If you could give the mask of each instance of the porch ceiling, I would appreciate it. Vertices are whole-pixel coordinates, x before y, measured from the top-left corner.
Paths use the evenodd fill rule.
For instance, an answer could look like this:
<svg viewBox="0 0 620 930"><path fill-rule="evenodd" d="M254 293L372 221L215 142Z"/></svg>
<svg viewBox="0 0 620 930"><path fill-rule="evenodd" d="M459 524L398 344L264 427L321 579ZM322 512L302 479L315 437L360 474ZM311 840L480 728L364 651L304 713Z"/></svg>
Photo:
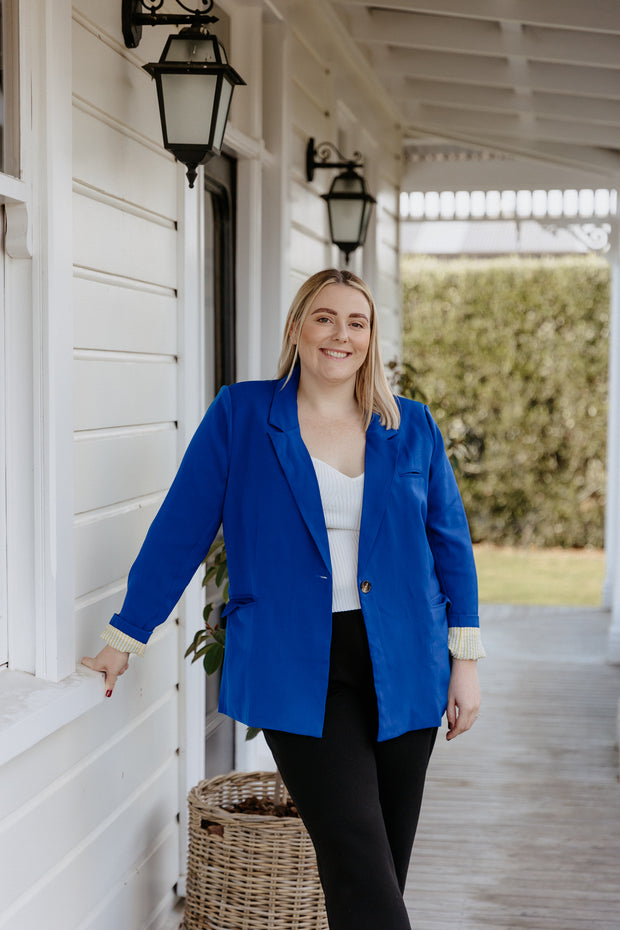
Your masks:
<svg viewBox="0 0 620 930"><path fill-rule="evenodd" d="M504 175L507 187L525 186L515 182L514 169L527 176L529 165L537 180L527 186L577 186L616 187L620 173L620 2L612 0L457 0L332 0L333 6L402 115L408 166L403 189L421 189L418 165L437 154L446 180L463 174L463 161L476 161L475 153L483 150L508 164L493 167L495 188Z"/></svg>

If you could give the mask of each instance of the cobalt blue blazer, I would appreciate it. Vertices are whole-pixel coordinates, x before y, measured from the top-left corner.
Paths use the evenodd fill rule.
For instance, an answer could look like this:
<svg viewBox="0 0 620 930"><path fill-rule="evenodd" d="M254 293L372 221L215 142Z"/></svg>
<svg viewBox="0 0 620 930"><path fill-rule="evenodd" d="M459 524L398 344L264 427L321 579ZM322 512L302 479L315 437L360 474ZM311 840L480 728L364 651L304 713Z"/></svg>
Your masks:
<svg viewBox="0 0 620 930"><path fill-rule="evenodd" d="M166 619L207 552L222 523L226 543L230 582L225 659L220 695L220 711L246 724L315 736L322 734L329 671L332 593L330 555L318 484L311 458L301 438L297 412L298 371L285 386L283 381L241 382L221 389L192 439L173 484L151 526L129 576L126 600L111 624L140 642L146 642L154 627ZM439 725L446 706L450 664L447 642L448 626L478 626L476 575L468 527L455 479L438 429L425 405L398 397L402 420L399 430L384 429L375 414L367 430L364 492L359 544L358 583L372 660L379 713L379 740L395 737L409 730Z"/></svg>

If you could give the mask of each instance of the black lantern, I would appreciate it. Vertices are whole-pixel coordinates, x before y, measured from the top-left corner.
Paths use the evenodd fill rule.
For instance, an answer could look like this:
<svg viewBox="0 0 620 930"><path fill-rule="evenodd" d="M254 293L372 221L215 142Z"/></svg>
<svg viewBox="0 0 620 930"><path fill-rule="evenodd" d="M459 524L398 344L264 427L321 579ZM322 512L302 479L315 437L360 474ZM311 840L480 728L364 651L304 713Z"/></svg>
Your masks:
<svg viewBox="0 0 620 930"><path fill-rule="evenodd" d="M133 48L140 42L140 31L136 28L143 23L190 23L180 33L169 36L158 63L147 63L143 68L155 79L161 120L164 147L186 166L189 188L193 188L197 166L220 154L234 86L245 83L236 71L229 65L224 47L215 36L209 33L204 23L216 21L216 17L206 15L213 5L212 0L203 0L209 9L183 15L157 14L153 11L163 4L158 0L123 0L123 28L126 44ZM136 12L140 5L152 11L147 14Z"/></svg>
<svg viewBox="0 0 620 930"><path fill-rule="evenodd" d="M329 192L321 197L327 202L331 239L345 254L345 261L348 263L350 253L365 243L372 207L377 201L367 192L364 180L354 169L348 169L333 180Z"/></svg>
<svg viewBox="0 0 620 930"><path fill-rule="evenodd" d="M310 139L306 150L306 175L308 180L312 181L315 168L344 168L345 170L334 179L327 194L321 196L327 202L331 239L345 254L345 260L348 265L350 253L365 243L372 208L376 201L368 192L363 177L354 169L362 167L361 155L356 151L352 159L346 160L331 143L322 143L315 150L314 139ZM332 149L341 160L337 162L328 161Z"/></svg>

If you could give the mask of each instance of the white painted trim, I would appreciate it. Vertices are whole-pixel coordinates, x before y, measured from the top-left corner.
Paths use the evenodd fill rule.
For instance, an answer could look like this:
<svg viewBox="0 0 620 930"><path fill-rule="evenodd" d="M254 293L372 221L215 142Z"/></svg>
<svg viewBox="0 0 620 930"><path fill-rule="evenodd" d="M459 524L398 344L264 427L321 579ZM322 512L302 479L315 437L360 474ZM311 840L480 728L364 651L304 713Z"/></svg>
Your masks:
<svg viewBox="0 0 620 930"><path fill-rule="evenodd" d="M71 5L69 0L36 0L20 4L20 88L21 158L24 186L14 193L31 192L29 207L32 236L32 259L7 261L7 337L14 349L7 363L7 551L10 668L33 672L55 682L74 672L73 555L72 331L71 102ZM24 462L32 463L33 469L24 469Z"/></svg>
<svg viewBox="0 0 620 930"><path fill-rule="evenodd" d="M609 372L608 432L607 439L607 491L605 532L606 574L603 591L603 605L611 608L611 621L608 639L608 657L610 662L620 665L620 231L617 221L612 228L610 260L612 273L610 303Z"/></svg>
<svg viewBox="0 0 620 930"><path fill-rule="evenodd" d="M35 345L40 347L41 357L35 360L35 422L40 429L35 451L35 595L37 608L35 668L37 675L57 682L75 670L73 528L73 417L72 349L73 335L72 304L71 95L71 0L40 0L32 5L33 19L24 25L35 45L32 49L33 97L33 197L33 231L35 242L33 261L33 300Z"/></svg>
<svg viewBox="0 0 620 930"><path fill-rule="evenodd" d="M5 257L2 230L0 230L0 666L8 662L8 608L7 585L7 556L6 465L6 369L6 362L5 311L6 301L5 297L4 274Z"/></svg>
<svg viewBox="0 0 620 930"><path fill-rule="evenodd" d="M28 185L23 181L8 175L0 172L0 203L24 203L28 201L30 192Z"/></svg>
<svg viewBox="0 0 620 930"><path fill-rule="evenodd" d="M237 380L252 380L262 378L261 353L257 349L261 344L261 282L262 174L261 163L257 160L239 159L237 170L237 201L238 207L237 230Z"/></svg>
<svg viewBox="0 0 620 930"><path fill-rule="evenodd" d="M51 733L75 719L104 700L102 676L80 666L75 672L58 683L44 681L26 673L6 670L0 671L0 766L33 746Z"/></svg>
<svg viewBox="0 0 620 930"><path fill-rule="evenodd" d="M264 92L272 102L265 129L272 158L263 164L262 187L262 222L269 235L261 237L261 286L261 371L263 377L271 377L275 374L284 323L288 308L289 286L291 207L289 194L291 165L290 139L291 113L290 74L291 30L285 22L270 22L263 25L263 47L270 64L265 74Z"/></svg>
<svg viewBox="0 0 620 930"><path fill-rule="evenodd" d="M204 414L205 355L204 298L204 235L203 224L204 172L199 169L194 189L189 190L181 165L177 177L177 193L179 206L178 243L179 286L178 303L178 340L179 350L178 373L178 454L179 460ZM180 831L177 893L184 895L188 836L187 793L204 776L205 732L205 675L201 662L193 664L183 656L202 618L203 595L200 577L197 573L186 590L177 609L180 620L179 631L179 821Z"/></svg>

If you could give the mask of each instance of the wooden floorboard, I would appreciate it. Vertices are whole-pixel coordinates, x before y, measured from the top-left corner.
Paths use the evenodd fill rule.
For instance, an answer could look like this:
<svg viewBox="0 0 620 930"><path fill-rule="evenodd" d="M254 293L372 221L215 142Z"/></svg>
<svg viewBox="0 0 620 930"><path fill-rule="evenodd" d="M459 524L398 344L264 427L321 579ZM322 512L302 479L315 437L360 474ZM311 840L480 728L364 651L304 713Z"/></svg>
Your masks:
<svg viewBox="0 0 620 930"><path fill-rule="evenodd" d="M616 720L620 690L620 668L607 665L605 656L609 614L601 609L485 607L483 614L484 640L490 657L480 663L483 698L482 714L473 730L448 744L442 731L431 764L415 850L405 895L414 930L620 930L620 792Z"/></svg>

